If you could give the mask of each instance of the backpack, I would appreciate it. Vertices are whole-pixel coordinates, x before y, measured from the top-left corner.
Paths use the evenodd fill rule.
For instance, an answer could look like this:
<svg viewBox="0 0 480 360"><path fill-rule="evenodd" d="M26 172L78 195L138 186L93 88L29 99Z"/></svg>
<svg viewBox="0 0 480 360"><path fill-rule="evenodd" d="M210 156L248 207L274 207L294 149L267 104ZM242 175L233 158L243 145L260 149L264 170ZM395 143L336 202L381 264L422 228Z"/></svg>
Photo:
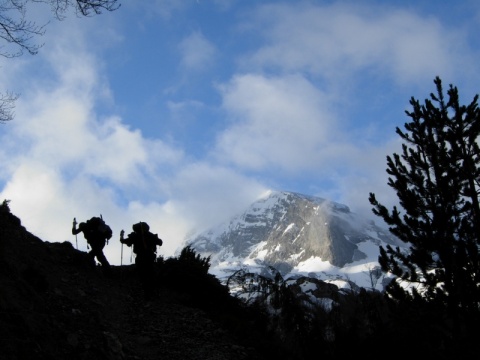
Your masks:
<svg viewBox="0 0 480 360"><path fill-rule="evenodd" d="M101 234L104 239L108 240L112 237L113 233L110 227L104 221L101 217L92 217L91 219L87 220L86 225L88 230L86 231L94 232L100 234Z"/></svg>
<svg viewBox="0 0 480 360"><path fill-rule="evenodd" d="M132 226L132 230L133 228L134 232L141 233L148 233L150 228L148 224L144 222L140 222L133 225Z"/></svg>
<svg viewBox="0 0 480 360"><path fill-rule="evenodd" d="M158 237L158 235L150 232L150 228L148 224L144 222L140 222L133 225L132 226L134 233L138 238L136 245L134 247L134 251L136 254L141 253L145 253L145 252L149 253L156 254L156 250L157 242L159 241L163 243Z"/></svg>

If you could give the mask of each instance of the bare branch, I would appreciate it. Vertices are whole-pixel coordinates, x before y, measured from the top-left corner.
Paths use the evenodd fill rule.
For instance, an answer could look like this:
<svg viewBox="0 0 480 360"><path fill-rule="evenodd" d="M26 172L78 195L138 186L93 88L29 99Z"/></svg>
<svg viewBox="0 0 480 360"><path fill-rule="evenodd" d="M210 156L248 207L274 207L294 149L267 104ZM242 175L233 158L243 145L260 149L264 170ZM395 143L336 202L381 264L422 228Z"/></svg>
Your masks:
<svg viewBox="0 0 480 360"><path fill-rule="evenodd" d="M27 20L26 17L26 4L28 0L8 0L4 0L0 5L0 39L10 47L17 48L13 51L5 50L6 46L2 45L0 47L0 56L11 58L21 56L25 50L32 55L36 54L42 45L31 44L30 42L34 37L44 35L45 31L45 25L39 26L34 23Z"/></svg>
<svg viewBox="0 0 480 360"><path fill-rule="evenodd" d="M13 119L14 117L13 109L15 108L15 102L18 98L18 95L10 93L5 93L7 94L0 94L0 124L4 123Z"/></svg>
<svg viewBox="0 0 480 360"><path fill-rule="evenodd" d="M78 16L88 16L101 14L103 10L109 11L113 11L117 10L120 6L117 0L33 0L37 2L41 2L50 3L54 16L59 20L63 20L65 18L65 14L70 8L74 8Z"/></svg>
<svg viewBox="0 0 480 360"><path fill-rule="evenodd" d="M27 8L30 3L41 3L50 5L54 18L61 20L65 19L68 10L74 8L77 16L88 16L100 14L105 10L110 11L117 10L120 6L117 0L0 0L0 56L7 58L14 58L23 55L25 51L32 55L38 54L39 49L44 45L35 43L34 39L45 34L45 29L48 24L38 25L34 22L28 20L27 13ZM10 93L0 94L0 123L12 120L14 116L13 111L18 96Z"/></svg>

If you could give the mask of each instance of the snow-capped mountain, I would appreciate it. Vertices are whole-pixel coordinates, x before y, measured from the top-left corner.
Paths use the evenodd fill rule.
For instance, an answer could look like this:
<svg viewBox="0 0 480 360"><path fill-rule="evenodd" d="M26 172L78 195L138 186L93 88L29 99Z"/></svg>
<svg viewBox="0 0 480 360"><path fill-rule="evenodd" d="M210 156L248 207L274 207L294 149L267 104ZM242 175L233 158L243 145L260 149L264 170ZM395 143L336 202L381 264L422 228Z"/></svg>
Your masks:
<svg viewBox="0 0 480 360"><path fill-rule="evenodd" d="M245 212L214 228L192 236L186 240L185 244L190 246L203 257L210 256L211 263L210 272L221 278L226 278L234 271L245 267L254 272L261 272L266 266L272 266L278 270L285 279L306 276L333 283L339 287L358 286L383 290L383 276L378 265L379 245L403 246L401 242L388 231L352 212L347 206L320 198L296 193L282 191L270 192L264 197L253 203Z"/></svg>

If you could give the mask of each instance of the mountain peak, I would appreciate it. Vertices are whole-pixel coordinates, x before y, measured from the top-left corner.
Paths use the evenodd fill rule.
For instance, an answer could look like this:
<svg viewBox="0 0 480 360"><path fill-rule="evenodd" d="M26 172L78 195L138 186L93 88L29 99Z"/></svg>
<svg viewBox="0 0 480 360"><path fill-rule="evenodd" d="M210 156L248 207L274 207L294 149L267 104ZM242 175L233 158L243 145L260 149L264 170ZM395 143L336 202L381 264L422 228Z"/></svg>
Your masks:
<svg viewBox="0 0 480 360"><path fill-rule="evenodd" d="M261 271L261 267L270 266L275 268L284 276L307 274L323 280L337 281L342 278L345 283L350 283L351 277L355 277L361 286L372 287L368 272L378 268L377 260L379 252L378 247L382 244L391 244L400 245L398 240L386 230L350 211L349 207L323 198L285 191L270 191L252 204L242 213L223 223L188 239L186 243L203 256L210 256L212 272L216 272L219 277L244 266ZM351 266L357 266L358 272L350 270Z"/></svg>

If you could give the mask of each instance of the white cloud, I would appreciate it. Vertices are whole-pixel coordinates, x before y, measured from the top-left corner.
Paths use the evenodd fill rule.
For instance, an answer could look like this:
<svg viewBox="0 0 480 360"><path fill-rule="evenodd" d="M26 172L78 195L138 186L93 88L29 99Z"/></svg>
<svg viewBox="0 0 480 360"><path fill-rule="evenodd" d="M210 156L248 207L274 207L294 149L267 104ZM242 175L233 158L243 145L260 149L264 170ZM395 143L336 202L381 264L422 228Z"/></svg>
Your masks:
<svg viewBox="0 0 480 360"><path fill-rule="evenodd" d="M214 165L204 162L190 164L177 173L175 179L172 180L172 191L176 194L174 198L178 201L178 205L183 216L193 220L197 227L214 225L236 214L256 200L261 193L265 191L265 187L260 183L254 179L237 173L237 172L224 167Z"/></svg>
<svg viewBox="0 0 480 360"><path fill-rule="evenodd" d="M351 210L366 217L374 220L378 223L382 223L381 219L373 214L368 199L370 192L374 193L378 201L390 209L395 205L398 205L398 200L394 191L388 185L388 174L386 173L387 163L386 156L395 153L401 153L401 143L398 138L392 135L391 140L382 146L366 145L358 148L352 153L350 158L345 159L346 166L344 171L336 174L333 180L335 184L335 191L332 193L323 193L322 196L329 198L349 206Z"/></svg>
<svg viewBox="0 0 480 360"><path fill-rule="evenodd" d="M211 67L214 61L216 50L213 44L212 44L199 32L197 31L192 33L181 41L179 48L181 55L181 63L184 69L194 71L202 70L207 67Z"/></svg>
<svg viewBox="0 0 480 360"><path fill-rule="evenodd" d="M437 74L450 75L457 65L464 62L464 51L459 51L464 45L464 34L458 29L441 27L438 21L433 17L423 18L411 12L381 6L377 4L374 11L369 7L335 4L326 6L300 5L294 7L286 4L278 4L262 6L252 21L257 21L254 30L265 38L266 44L247 59L250 64L263 67L271 66L290 71L306 71L312 74L332 79L346 79L360 71L375 69L375 73L390 77L401 84L430 81Z"/></svg>
<svg viewBox="0 0 480 360"><path fill-rule="evenodd" d="M182 0L155 0L153 4L146 5L148 10L152 9L155 14L159 14L162 18L167 19L171 19L173 15L183 10L191 4Z"/></svg>
<svg viewBox="0 0 480 360"><path fill-rule="evenodd" d="M281 77L270 77L250 74L236 77L221 88L223 99L223 106L232 121L229 127L219 136L216 155L224 161L233 163L237 166L248 169L279 168L288 172L303 170L312 166L313 161L325 153L332 155L330 139L335 138L334 117L330 114L326 95L321 92L305 79L297 75L292 75Z"/></svg>

